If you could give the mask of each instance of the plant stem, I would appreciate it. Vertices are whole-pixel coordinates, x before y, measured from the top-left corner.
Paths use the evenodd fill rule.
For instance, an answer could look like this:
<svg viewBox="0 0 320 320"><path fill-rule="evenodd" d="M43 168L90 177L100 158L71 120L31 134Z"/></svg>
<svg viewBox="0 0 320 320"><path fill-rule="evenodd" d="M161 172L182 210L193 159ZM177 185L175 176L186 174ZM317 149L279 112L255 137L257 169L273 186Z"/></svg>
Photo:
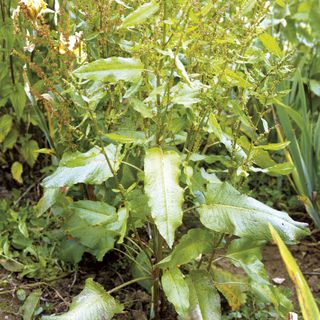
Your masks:
<svg viewBox="0 0 320 320"><path fill-rule="evenodd" d="M156 226L157 225L153 225L153 230L152 235L153 233L154 250L156 257L156 258L153 271L153 283L151 313L150 317L151 319L160 320L159 307L160 309L160 303L159 303L161 298L160 293L160 285L161 269L156 266L156 264L162 260L163 253L162 246L162 238Z"/></svg>
<svg viewBox="0 0 320 320"><path fill-rule="evenodd" d="M141 277L134 279L133 279L122 284L108 291L109 295L110 294L119 290L123 288L139 281L150 279L150 277L146 276L142 277Z"/></svg>
<svg viewBox="0 0 320 320"><path fill-rule="evenodd" d="M14 73L13 60L13 56L11 53L9 57L10 63L10 68L11 76L12 84L15 85L15 78Z"/></svg>

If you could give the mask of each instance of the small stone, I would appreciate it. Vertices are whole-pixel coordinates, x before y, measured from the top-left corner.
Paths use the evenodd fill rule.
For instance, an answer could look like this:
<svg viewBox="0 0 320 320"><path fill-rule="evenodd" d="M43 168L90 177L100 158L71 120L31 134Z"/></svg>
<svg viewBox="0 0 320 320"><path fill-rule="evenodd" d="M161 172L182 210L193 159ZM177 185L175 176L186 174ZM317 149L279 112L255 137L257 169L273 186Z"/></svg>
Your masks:
<svg viewBox="0 0 320 320"><path fill-rule="evenodd" d="M277 277L276 277L272 279L274 283L281 285L283 282L284 284L285 278Z"/></svg>

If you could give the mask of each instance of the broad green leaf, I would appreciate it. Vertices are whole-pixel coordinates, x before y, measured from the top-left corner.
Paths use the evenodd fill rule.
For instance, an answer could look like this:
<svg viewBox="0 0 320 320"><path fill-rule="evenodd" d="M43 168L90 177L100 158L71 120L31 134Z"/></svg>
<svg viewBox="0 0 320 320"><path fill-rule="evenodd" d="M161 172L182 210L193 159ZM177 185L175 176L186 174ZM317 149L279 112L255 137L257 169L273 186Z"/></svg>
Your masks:
<svg viewBox="0 0 320 320"><path fill-rule="evenodd" d="M100 225L116 221L117 217L115 208L103 202L97 201L82 200L75 202L68 207L72 209L75 215L84 220L93 226L96 225Z"/></svg>
<svg viewBox="0 0 320 320"><path fill-rule="evenodd" d="M75 240L69 240L65 239L65 240L61 242L61 248L59 251L59 257L62 261L67 262L74 264L74 265L79 263L80 262L85 251L85 247L77 241Z"/></svg>
<svg viewBox="0 0 320 320"><path fill-rule="evenodd" d="M24 140L21 144L20 152L23 157L26 161L30 167L33 167L37 159L39 154L35 151L39 149L39 146L37 142L38 141L33 140Z"/></svg>
<svg viewBox="0 0 320 320"><path fill-rule="evenodd" d="M145 135L143 132L137 131L126 131L124 132L117 132L105 134L105 136L111 140L112 140L117 143L124 144L134 143L137 144L143 144L145 140Z"/></svg>
<svg viewBox="0 0 320 320"><path fill-rule="evenodd" d="M65 232L78 240L85 247L85 251L89 252L95 256L99 262L101 261L106 253L113 248L117 237L121 238L124 234L125 225L127 222L127 212L121 209L115 214L115 210L104 203L97 202L97 207L91 203L95 201L83 200L75 209L71 209L69 215L65 222L64 227ZM103 216L104 212L108 218L108 223ZM105 221L105 222L97 224L98 221ZM79 207L79 215L76 213ZM97 209L101 211L94 211Z"/></svg>
<svg viewBox="0 0 320 320"><path fill-rule="evenodd" d="M38 213L38 216L40 216L45 212L51 207L54 205L58 197L59 193L60 193L59 188L49 188L44 190L44 193L40 200L38 202L36 206L36 209Z"/></svg>
<svg viewBox="0 0 320 320"><path fill-rule="evenodd" d="M214 266L211 267L214 283L216 288L222 293L227 300L229 305L233 311L235 310L239 310L241 306L246 302L246 296L245 292L248 288L248 284L247 279L243 276L238 275Z"/></svg>
<svg viewBox="0 0 320 320"><path fill-rule="evenodd" d="M266 168L266 172L272 175L286 175L291 174L295 167L294 166L291 162L283 162L285 163L280 163L270 167Z"/></svg>
<svg viewBox="0 0 320 320"><path fill-rule="evenodd" d="M11 149L13 148L17 141L19 134L18 130L17 130L14 128L12 128L5 138L3 142L2 148L3 152L6 152L6 150Z"/></svg>
<svg viewBox="0 0 320 320"><path fill-rule="evenodd" d="M307 236L309 232L305 223L297 222L291 219L287 213L275 210L264 204L250 197L241 194L229 184L225 182L209 183L206 194L206 204L201 205L199 209L201 222L208 228L215 231L259 240L270 240L271 236L269 231L268 224L271 223L287 242L294 242L300 237Z"/></svg>
<svg viewBox="0 0 320 320"><path fill-rule="evenodd" d="M149 205L151 209L151 214L160 233L171 248L174 241L176 227L177 228L182 222L182 218L183 214L182 210L183 196L183 190L179 185L179 181L180 171L179 167L181 162L180 156L174 151L164 151L158 147L147 150L144 162L145 180L145 191L149 198Z"/></svg>
<svg viewBox="0 0 320 320"><path fill-rule="evenodd" d="M67 313L61 315L45 316L41 318L44 320L111 320L114 315L121 312L123 308L112 296L107 293L101 285L95 282L90 278L86 280L84 289L80 293L79 295L74 298Z"/></svg>
<svg viewBox="0 0 320 320"><path fill-rule="evenodd" d="M23 170L23 166L20 162L16 161L12 164L11 168L11 172L12 176L18 183L22 184L23 182L22 176Z"/></svg>
<svg viewBox="0 0 320 320"><path fill-rule="evenodd" d="M183 236L175 247L171 254L157 264L160 268L173 267L185 264L196 258L201 254L206 253L211 253L215 246L216 237L213 233L204 229L196 228L188 231L188 233Z"/></svg>
<svg viewBox="0 0 320 320"><path fill-rule="evenodd" d="M168 301L173 304L177 313L181 316L185 315L189 308L189 289L184 277L181 271L177 268L172 268L174 269L169 269L164 272L161 280L163 289L167 297Z"/></svg>
<svg viewBox="0 0 320 320"><path fill-rule="evenodd" d="M285 141L287 142L279 143L272 143L265 145L263 145L255 146L255 149L259 149L275 151L281 150L287 147L290 143L290 141Z"/></svg>
<svg viewBox="0 0 320 320"><path fill-rule="evenodd" d="M251 290L254 295L257 299L262 301L266 303L272 303L281 319L285 319L288 315L289 312L293 310L293 306L291 302L281 288L273 285L269 285L260 283L255 283L254 280L251 284Z"/></svg>
<svg viewBox="0 0 320 320"><path fill-rule="evenodd" d="M73 214L70 218L67 219L64 225L64 228L67 235L71 235L72 237L77 239L82 245L86 247L85 251L92 253L96 257L98 261L101 261L106 253L110 250L113 249L117 234L117 231L112 228L112 225L96 225L92 226L86 221Z"/></svg>
<svg viewBox="0 0 320 320"><path fill-rule="evenodd" d="M244 239L236 239L232 241L228 248L227 252L225 256L229 258L232 263L237 267L241 267L249 276L255 283L269 284L268 276L262 262L262 250L266 242L262 240L258 241L254 241L251 239L242 238Z"/></svg>
<svg viewBox="0 0 320 320"><path fill-rule="evenodd" d="M10 131L12 126L13 120L11 116L7 114L6 114L0 117L0 143L2 143Z"/></svg>
<svg viewBox="0 0 320 320"><path fill-rule="evenodd" d="M251 83L244 78L245 75L239 71L237 72L234 71L230 69L226 69L225 72L226 77L230 79L236 85L242 88L249 88L252 86Z"/></svg>
<svg viewBox="0 0 320 320"><path fill-rule="evenodd" d="M18 84L14 87L14 91L11 93L10 98L11 101L16 114L18 119L21 119L26 103L26 99L27 99L25 91L23 85L19 84Z"/></svg>
<svg viewBox="0 0 320 320"><path fill-rule="evenodd" d="M270 224L270 230L274 241L277 245L283 260L284 261L290 277L295 284L299 302L304 319L307 320L320 319L320 312L310 289L307 282L304 277L296 261L284 243L280 236L274 228Z"/></svg>
<svg viewBox="0 0 320 320"><path fill-rule="evenodd" d="M292 305L286 296L282 293L280 289L270 284L267 272L262 261L262 249L265 244L265 241L254 241L251 239L244 239L236 239L231 242L226 255L235 266L243 269L249 277L249 282L251 289L258 298L259 296L261 300L267 303L273 303L273 304L280 315L286 316L289 310L292 310Z"/></svg>
<svg viewBox="0 0 320 320"><path fill-rule="evenodd" d="M136 98L133 97L129 99L129 104L136 112L140 113L143 117L144 118L152 118L153 116L152 112L151 111L144 102L143 102Z"/></svg>
<svg viewBox="0 0 320 320"><path fill-rule="evenodd" d="M316 80L312 80L314 79L310 80L310 88L313 93L318 96L320 96L320 82Z"/></svg>
<svg viewBox="0 0 320 320"><path fill-rule="evenodd" d="M220 297L214 285L209 273L205 271L201 270L193 270L189 275L186 280L189 288L190 296L190 306L187 319L198 320L217 320L221 319L220 301Z"/></svg>
<svg viewBox="0 0 320 320"><path fill-rule="evenodd" d="M89 80L111 82L115 82L121 80L133 82L140 78L144 67L139 59L130 58L114 57L109 58L97 60L93 62L84 65L75 70L74 74L78 77L85 80Z"/></svg>
<svg viewBox="0 0 320 320"><path fill-rule="evenodd" d="M85 153L76 152L74 153L65 153L60 161L59 166L54 173L43 180L43 186L46 188L54 188L73 185L79 183L96 184L100 184L113 176L103 152L99 148L95 147ZM114 170L117 171L119 166L118 151L119 151L115 145L111 144L104 148Z"/></svg>
<svg viewBox="0 0 320 320"><path fill-rule="evenodd" d="M276 39L268 33L264 32L259 37L259 39L262 43L265 48L271 53L279 57L282 57L283 55L282 51Z"/></svg>
<svg viewBox="0 0 320 320"><path fill-rule="evenodd" d="M137 25L141 24L146 21L146 20L157 12L159 8L159 4L155 1L151 1L153 2L146 3L142 5L133 12L126 17L124 19L120 27L121 28L131 27Z"/></svg>
<svg viewBox="0 0 320 320"><path fill-rule="evenodd" d="M35 290L29 295L21 308L21 310L23 313L23 320L32 320L34 319L34 315L40 300L42 293L41 289L36 289L38 290Z"/></svg>

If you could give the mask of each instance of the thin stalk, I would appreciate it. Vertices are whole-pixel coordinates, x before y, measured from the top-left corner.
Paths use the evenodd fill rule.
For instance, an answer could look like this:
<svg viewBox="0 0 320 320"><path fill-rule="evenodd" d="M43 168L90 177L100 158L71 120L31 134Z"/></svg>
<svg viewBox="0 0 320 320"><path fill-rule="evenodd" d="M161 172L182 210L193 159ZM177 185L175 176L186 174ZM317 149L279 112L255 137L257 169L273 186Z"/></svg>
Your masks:
<svg viewBox="0 0 320 320"><path fill-rule="evenodd" d="M148 270L135 259L125 252L119 249L115 248L113 250L117 251L124 255L130 260L134 263L136 263L139 268L148 274L150 274L150 271Z"/></svg>
<svg viewBox="0 0 320 320"><path fill-rule="evenodd" d="M14 73L13 60L13 56L11 53L9 57L10 63L10 68L11 76L12 84L15 85L15 78Z"/></svg>
<svg viewBox="0 0 320 320"><path fill-rule="evenodd" d="M155 263L153 267L154 267L152 274L153 275L153 279L152 298L151 313L150 317L151 319L160 320L160 316L159 311L160 305L159 303L161 298L160 293L160 285L161 269L157 267L157 263L161 261L163 256L162 245L162 238L156 226L157 225L153 225L153 234L154 250L156 257Z"/></svg>
<svg viewBox="0 0 320 320"><path fill-rule="evenodd" d="M137 282L144 280L150 279L151 278L146 276L144 277L140 277L126 282L108 291L108 295L109 294L113 293L125 287Z"/></svg>

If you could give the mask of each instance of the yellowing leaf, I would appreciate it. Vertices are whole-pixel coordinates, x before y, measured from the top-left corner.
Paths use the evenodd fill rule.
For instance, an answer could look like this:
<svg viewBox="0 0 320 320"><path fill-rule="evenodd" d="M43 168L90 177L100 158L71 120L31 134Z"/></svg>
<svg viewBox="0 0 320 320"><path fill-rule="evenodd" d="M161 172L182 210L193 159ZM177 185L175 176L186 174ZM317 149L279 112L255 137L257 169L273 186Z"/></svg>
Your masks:
<svg viewBox="0 0 320 320"><path fill-rule="evenodd" d="M279 57L282 57L283 54L281 49L276 39L268 33L264 32L259 37L259 39L262 43L265 48L271 53Z"/></svg>
<svg viewBox="0 0 320 320"><path fill-rule="evenodd" d="M17 161L13 163L11 167L11 172L12 176L18 183L22 184L23 182L22 176L23 168L22 164L19 162Z"/></svg>
<svg viewBox="0 0 320 320"><path fill-rule="evenodd" d="M275 0L275 1L279 6L284 7L286 6L285 1L283 0Z"/></svg>
<svg viewBox="0 0 320 320"><path fill-rule="evenodd" d="M215 282L215 286L224 296L227 300L232 310L239 310L240 306L246 302L246 296L245 291L247 288L247 281L245 277L238 275L233 274L220 268L214 266L212 267L213 273L213 278Z"/></svg>
<svg viewBox="0 0 320 320"><path fill-rule="evenodd" d="M256 146L255 148L258 149L268 150L275 151L281 150L287 147L290 143L290 141L285 141L287 142L279 143L271 143L269 144Z"/></svg>
<svg viewBox="0 0 320 320"><path fill-rule="evenodd" d="M308 285L297 263L279 235L275 229L270 225L269 226L272 237L274 241L277 245L283 260L284 261L289 275L296 287L299 302L303 316L304 320L311 320L320 319L320 312Z"/></svg>

